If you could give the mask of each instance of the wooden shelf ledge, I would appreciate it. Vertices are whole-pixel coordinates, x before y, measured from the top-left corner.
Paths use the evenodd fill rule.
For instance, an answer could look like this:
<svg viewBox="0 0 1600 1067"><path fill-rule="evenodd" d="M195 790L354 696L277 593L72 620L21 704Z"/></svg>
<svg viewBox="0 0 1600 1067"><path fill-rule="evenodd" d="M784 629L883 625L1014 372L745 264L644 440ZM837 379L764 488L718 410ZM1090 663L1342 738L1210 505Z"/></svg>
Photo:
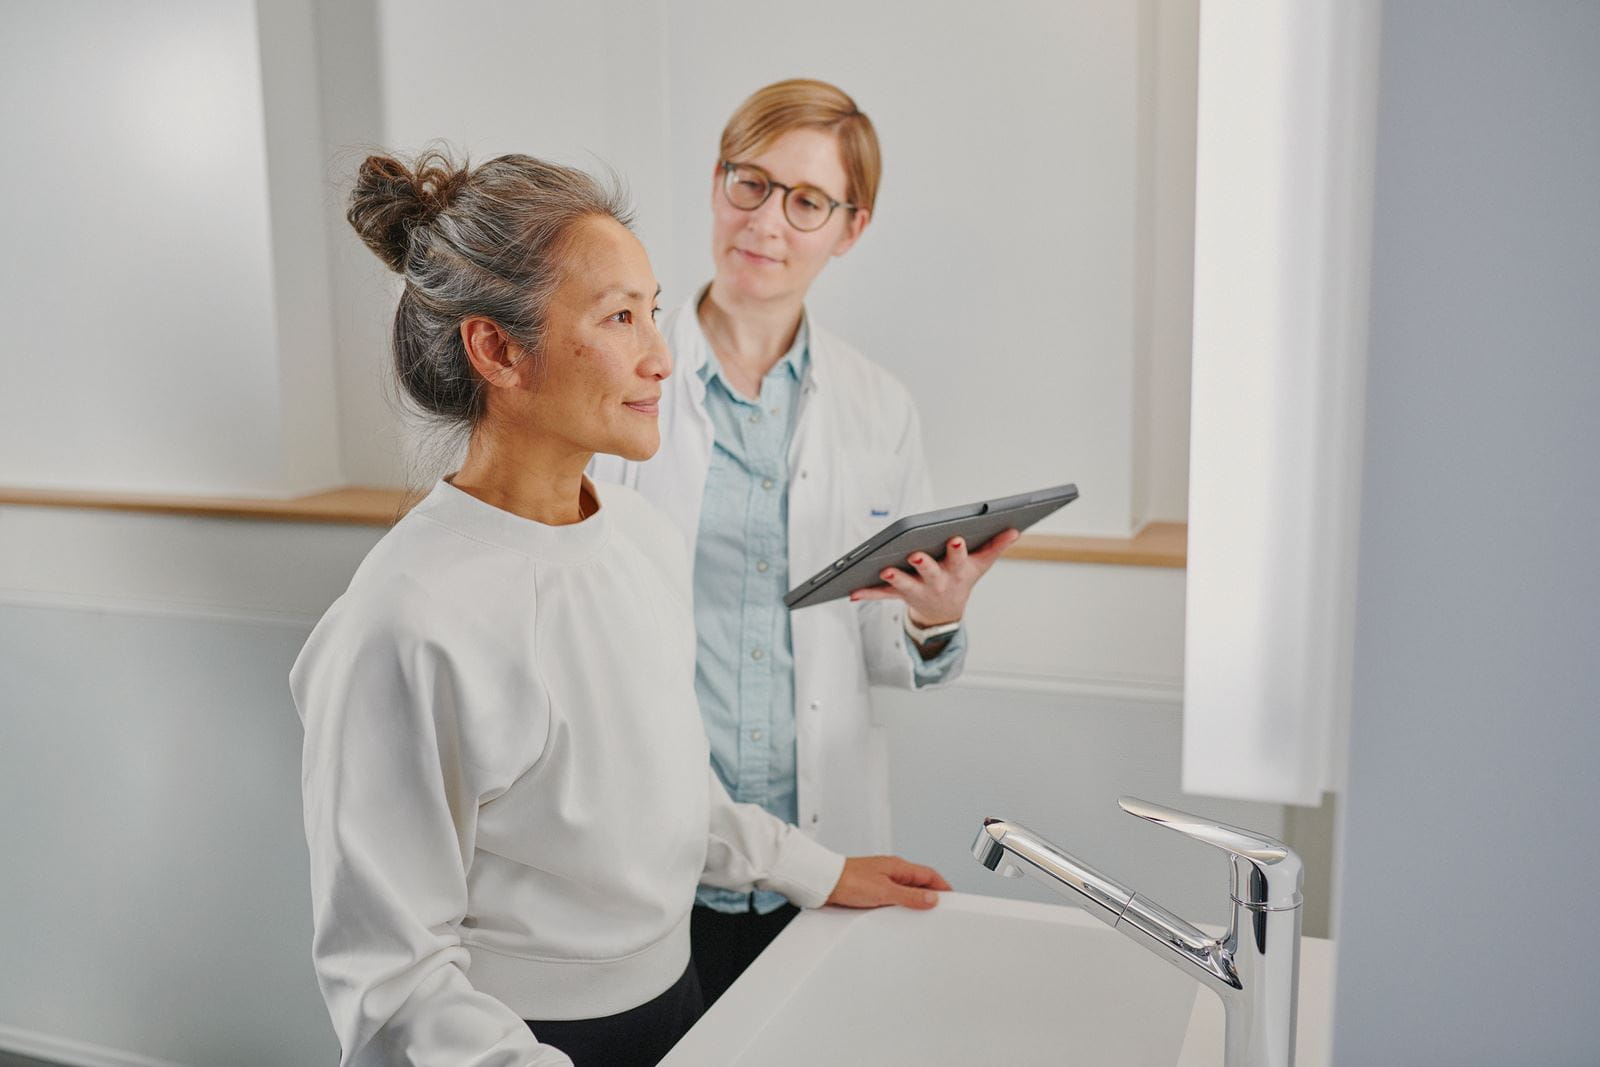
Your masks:
<svg viewBox="0 0 1600 1067"><path fill-rule="evenodd" d="M173 515L379 526L392 525L417 496L408 490L379 487L345 487L289 499L269 499L0 488L0 505L128 511ZM1185 568L1187 529L1184 523L1149 523L1131 538L1109 538L1027 533L1007 554L1007 559L1175 568Z"/></svg>
<svg viewBox="0 0 1600 1067"><path fill-rule="evenodd" d="M1187 528L1186 523L1156 522L1147 524L1131 538L1108 538L1045 534L1024 534L1020 540L1006 555L1007 559L1106 564L1170 568L1186 568Z"/></svg>
<svg viewBox="0 0 1600 1067"><path fill-rule="evenodd" d="M260 520L387 526L393 524L416 497L406 490L374 487L345 487L294 498L274 499L0 488L0 505L127 511L174 515L237 518Z"/></svg>

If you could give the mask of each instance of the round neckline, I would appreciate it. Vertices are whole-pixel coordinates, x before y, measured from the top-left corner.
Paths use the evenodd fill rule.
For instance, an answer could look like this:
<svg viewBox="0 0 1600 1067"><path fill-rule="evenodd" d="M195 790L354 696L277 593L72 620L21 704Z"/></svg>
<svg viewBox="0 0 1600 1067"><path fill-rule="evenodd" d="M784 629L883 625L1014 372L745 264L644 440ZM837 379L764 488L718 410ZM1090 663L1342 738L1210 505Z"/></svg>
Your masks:
<svg viewBox="0 0 1600 1067"><path fill-rule="evenodd" d="M576 523L552 525L518 515L488 503L442 478L411 513L429 519L472 539L547 562L574 562L590 557L602 547L609 538L611 523L610 512L597 485L585 475L582 485L598 508L594 513Z"/></svg>

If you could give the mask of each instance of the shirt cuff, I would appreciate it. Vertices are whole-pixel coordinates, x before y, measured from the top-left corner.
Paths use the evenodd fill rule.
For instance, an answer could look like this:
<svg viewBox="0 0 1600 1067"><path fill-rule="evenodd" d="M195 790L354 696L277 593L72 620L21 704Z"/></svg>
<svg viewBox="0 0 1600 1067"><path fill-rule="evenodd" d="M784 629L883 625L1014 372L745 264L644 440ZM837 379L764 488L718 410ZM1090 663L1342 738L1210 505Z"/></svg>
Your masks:
<svg viewBox="0 0 1600 1067"><path fill-rule="evenodd" d="M908 633L903 636L912 662L914 687L919 688L939 684L948 680L966 648L966 628L964 624L951 635L941 651L931 659L924 660L918 647Z"/></svg>
<svg viewBox="0 0 1600 1067"><path fill-rule="evenodd" d="M781 893L801 908L816 908L824 904L836 886L842 873L845 857L822 846L797 828L790 826L780 847L780 853L770 875L757 883L759 887Z"/></svg>

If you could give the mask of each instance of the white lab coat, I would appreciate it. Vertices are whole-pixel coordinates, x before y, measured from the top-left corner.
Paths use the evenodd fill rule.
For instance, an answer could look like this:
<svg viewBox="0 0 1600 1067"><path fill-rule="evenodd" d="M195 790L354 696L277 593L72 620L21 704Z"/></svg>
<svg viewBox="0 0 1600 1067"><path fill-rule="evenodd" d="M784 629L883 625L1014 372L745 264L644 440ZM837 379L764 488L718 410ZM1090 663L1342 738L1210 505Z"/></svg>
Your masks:
<svg viewBox="0 0 1600 1067"><path fill-rule="evenodd" d="M886 371L809 320L810 356L789 448L789 581L798 584L895 518L931 507L931 488L916 409L908 391ZM881 854L891 849L887 756L882 728L872 722L869 685L914 687L913 663L903 630L904 604L897 599L856 604L841 599L797 610L790 616L795 670L797 797L800 827L828 847L845 855ZM590 467L592 477L632 486L670 515L692 546L698 534L702 499L714 442L714 427L704 407L706 387L698 372L711 355L694 310L698 297L669 314L661 324L676 366L663 385L659 422L663 444L653 459L640 463L600 454ZM960 674L959 660L946 681Z"/></svg>

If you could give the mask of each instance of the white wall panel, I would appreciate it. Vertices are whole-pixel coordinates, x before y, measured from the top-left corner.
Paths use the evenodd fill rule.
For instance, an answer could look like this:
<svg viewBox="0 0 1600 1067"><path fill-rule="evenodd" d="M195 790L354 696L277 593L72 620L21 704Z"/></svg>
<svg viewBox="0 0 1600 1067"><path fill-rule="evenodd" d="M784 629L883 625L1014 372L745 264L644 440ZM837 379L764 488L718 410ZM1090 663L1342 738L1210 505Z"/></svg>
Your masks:
<svg viewBox="0 0 1600 1067"><path fill-rule="evenodd" d="M0 36L0 90L11 114L29 113L33 120L5 122L9 165L0 172L0 198L12 206L0 270L0 315L7 323L5 388L0 389L0 484L268 494L280 486L281 397L276 342L260 66L254 4L244 0L128 4L109 0L64 4L11 2L3 10L8 32Z"/></svg>
<svg viewBox="0 0 1600 1067"><path fill-rule="evenodd" d="M1338 784L1337 727L1348 706L1358 512L1376 78L1377 3L1321 2L1270 8L1221 0L1202 8L1196 196L1194 319L1184 780L1186 790L1213 795L1314 805Z"/></svg>

